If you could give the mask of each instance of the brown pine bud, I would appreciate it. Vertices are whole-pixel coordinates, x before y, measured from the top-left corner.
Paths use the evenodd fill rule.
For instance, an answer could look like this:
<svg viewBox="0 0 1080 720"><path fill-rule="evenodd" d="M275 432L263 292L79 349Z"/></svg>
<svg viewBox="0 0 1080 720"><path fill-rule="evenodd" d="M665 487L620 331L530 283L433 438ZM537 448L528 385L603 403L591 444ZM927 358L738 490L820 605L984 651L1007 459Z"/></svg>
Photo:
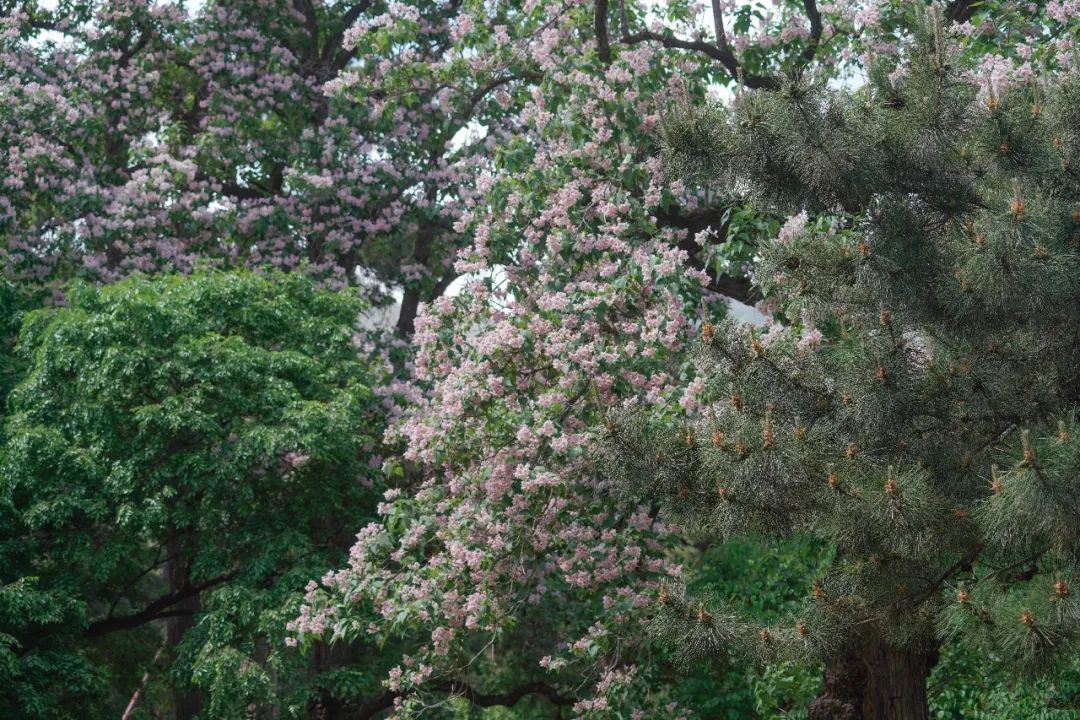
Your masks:
<svg viewBox="0 0 1080 720"><path fill-rule="evenodd" d="M884 488L886 494L890 497L895 498L897 491L897 484L893 478L889 478L886 482Z"/></svg>
<svg viewBox="0 0 1080 720"><path fill-rule="evenodd" d="M1034 448L1030 447L1026 447L1023 451L1023 459L1024 463L1030 465L1034 464L1036 460L1036 456Z"/></svg>
<svg viewBox="0 0 1080 720"><path fill-rule="evenodd" d="M749 454L749 446L745 443L740 443L736 445L735 451L737 455L743 458L747 457Z"/></svg>
<svg viewBox="0 0 1080 720"><path fill-rule="evenodd" d="M763 437L764 445L765 449L772 449L775 444L775 436L773 430L767 425L763 432Z"/></svg>
<svg viewBox="0 0 1080 720"><path fill-rule="evenodd" d="M705 343L709 343L715 336L715 328L711 322L705 322L702 327L702 338Z"/></svg>
<svg viewBox="0 0 1080 720"><path fill-rule="evenodd" d="M730 396L730 401L732 406L737 410L741 410L743 407L743 401L741 397L738 393L735 393Z"/></svg>
<svg viewBox="0 0 1080 720"><path fill-rule="evenodd" d="M1069 438L1069 434L1066 425L1064 421L1059 421L1058 426L1058 438L1059 442L1063 444L1068 442Z"/></svg>
<svg viewBox="0 0 1080 720"><path fill-rule="evenodd" d="M989 353L998 353L1000 350L1000 345L995 341L991 341L988 347Z"/></svg>
<svg viewBox="0 0 1080 720"><path fill-rule="evenodd" d="M1072 220L1076 223L1080 223L1080 207L1072 212Z"/></svg>
<svg viewBox="0 0 1080 720"><path fill-rule="evenodd" d="M879 315L879 319L882 325L886 327L891 327L892 323L892 319L891 312L887 310L882 310Z"/></svg>
<svg viewBox="0 0 1080 720"><path fill-rule="evenodd" d="M987 237L985 233L976 233L974 237L974 241L978 246L982 246L986 244Z"/></svg>
<svg viewBox="0 0 1080 720"><path fill-rule="evenodd" d="M1000 494L1004 489L1004 483L999 473L997 464L992 464L990 469L991 473L990 489L993 494Z"/></svg>
<svg viewBox="0 0 1080 720"><path fill-rule="evenodd" d="M1009 210L1014 219L1019 219L1027 213L1026 205L1022 199L1018 198L1014 198L1010 203Z"/></svg>
<svg viewBox="0 0 1080 720"><path fill-rule="evenodd" d="M835 472L830 472L827 477L827 482L830 487L834 490L838 490L840 483L838 476Z"/></svg>
<svg viewBox="0 0 1080 720"><path fill-rule="evenodd" d="M725 434L720 431L714 431L712 435L712 445L719 448L724 446L725 439Z"/></svg>
<svg viewBox="0 0 1080 720"><path fill-rule="evenodd" d="M659 604L664 605L668 605L670 602L670 596L668 591L665 586L661 586L657 598Z"/></svg>
<svg viewBox="0 0 1080 720"><path fill-rule="evenodd" d="M610 433L614 433L617 428L616 422L609 416L605 418L605 426L606 430Z"/></svg>
<svg viewBox="0 0 1080 720"><path fill-rule="evenodd" d="M729 492L727 488L720 486L717 491L720 498L724 500L729 500Z"/></svg>
<svg viewBox="0 0 1080 720"><path fill-rule="evenodd" d="M764 346L757 338L753 338L751 342L751 347L754 353L757 358L764 358L766 355L766 350Z"/></svg>
<svg viewBox="0 0 1080 720"><path fill-rule="evenodd" d="M1070 589L1067 583L1063 580L1059 580L1055 582L1054 587L1055 596L1059 599L1064 599L1068 597L1070 593Z"/></svg>
<svg viewBox="0 0 1080 720"><path fill-rule="evenodd" d="M821 580L815 580L813 584L812 590L812 594L815 599L820 600L825 598L825 591Z"/></svg>
<svg viewBox="0 0 1080 720"><path fill-rule="evenodd" d="M957 594L957 599L958 603L962 605L966 604L969 600L969 593L965 589L961 588Z"/></svg>
<svg viewBox="0 0 1080 720"><path fill-rule="evenodd" d="M1021 624L1030 629L1033 629L1035 624L1035 620L1031 612L1026 610L1021 613L1020 620Z"/></svg>
<svg viewBox="0 0 1080 720"><path fill-rule="evenodd" d="M857 444L852 443L847 446L845 453L848 458L853 459L857 456L858 452Z"/></svg>
<svg viewBox="0 0 1080 720"><path fill-rule="evenodd" d="M713 620L712 616L706 609L704 605L700 605L699 607L697 616L700 623L707 626L711 626Z"/></svg>
<svg viewBox="0 0 1080 720"><path fill-rule="evenodd" d="M808 628L804 623L800 622L796 624L796 629L799 636L805 638L808 634Z"/></svg>
<svg viewBox="0 0 1080 720"><path fill-rule="evenodd" d="M953 509L953 514L955 518L960 519L964 519L969 516L969 512L965 509L961 508Z"/></svg>
<svg viewBox="0 0 1080 720"><path fill-rule="evenodd" d="M759 636L762 642L768 644L771 640L771 634L768 629L763 628L760 632Z"/></svg>
<svg viewBox="0 0 1080 720"><path fill-rule="evenodd" d="M998 150L1000 155L1008 155L1011 149L1008 143L1000 143Z"/></svg>
<svg viewBox="0 0 1080 720"><path fill-rule="evenodd" d="M886 368L882 366L879 366L875 374L876 379L883 383L887 380L889 376L888 372Z"/></svg>
<svg viewBox="0 0 1080 720"><path fill-rule="evenodd" d="M999 102L996 98L992 96L988 96L985 101L986 106L989 110L993 111L997 110L1000 106Z"/></svg>
<svg viewBox="0 0 1080 720"><path fill-rule="evenodd" d="M1032 116L1036 117L1042 114L1043 107L1037 103L1033 103L1030 110Z"/></svg>
<svg viewBox="0 0 1080 720"><path fill-rule="evenodd" d="M691 431L691 433L687 433L686 438L686 443L688 447L694 447L696 440L694 435Z"/></svg>
<svg viewBox="0 0 1080 720"><path fill-rule="evenodd" d="M807 435L807 430L805 426L796 425L793 430L794 437L801 441L805 440Z"/></svg>
<svg viewBox="0 0 1080 720"><path fill-rule="evenodd" d="M1048 249L1041 244L1036 243L1033 251L1035 258L1040 259L1044 259L1048 258L1050 254Z"/></svg>
<svg viewBox="0 0 1080 720"><path fill-rule="evenodd" d="M843 393L841 397L842 404L849 406L853 403L852 395L845 393Z"/></svg>
<svg viewBox="0 0 1080 720"><path fill-rule="evenodd" d="M871 251L870 245L865 241L860 241L857 246L857 248L861 256L865 258L869 256Z"/></svg>

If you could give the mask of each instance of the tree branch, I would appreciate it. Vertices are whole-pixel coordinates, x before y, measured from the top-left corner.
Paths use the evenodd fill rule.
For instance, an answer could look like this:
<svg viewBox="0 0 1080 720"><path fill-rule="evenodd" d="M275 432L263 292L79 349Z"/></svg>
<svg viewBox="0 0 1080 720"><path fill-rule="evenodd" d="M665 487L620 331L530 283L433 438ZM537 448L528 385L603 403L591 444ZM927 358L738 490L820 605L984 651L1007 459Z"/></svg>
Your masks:
<svg viewBox="0 0 1080 720"><path fill-rule="evenodd" d="M678 208L656 215L657 223L664 227L678 228L685 231L685 237L677 243L677 247L687 252L687 264L695 270L704 271L709 277L708 289L748 304L751 304L760 298L749 279L719 274L696 256L700 249L693 238L700 232L711 228L722 235L724 230L721 220L725 208L703 208L689 212L679 212Z"/></svg>
<svg viewBox="0 0 1080 720"><path fill-rule="evenodd" d="M608 7L608 0L596 0L594 11L594 31L596 38L598 55L602 63L609 64L612 58L608 33L607 23Z"/></svg>
<svg viewBox="0 0 1080 720"><path fill-rule="evenodd" d="M231 580L237 574L235 571L217 576L197 585L188 585L175 592L163 596L152 602L141 611L120 617L108 617L90 624L83 633L86 638L99 637L113 632L135 628L152 621L169 617L188 615L190 611L172 610L173 606L182 601L195 596L206 590Z"/></svg>
<svg viewBox="0 0 1080 720"><path fill-rule="evenodd" d="M977 7L981 3L970 0L951 0L947 5L945 9L944 15L946 22L950 22L962 23L968 21L973 15Z"/></svg>
<svg viewBox="0 0 1080 720"><path fill-rule="evenodd" d="M736 79L742 74L742 85L750 89L777 89L781 86L779 80L771 76L740 73L742 66L729 47L722 47L703 40L688 40L679 38L667 31L663 35L649 30L643 30L622 38L621 42L627 46L649 41L659 42L663 47L689 50L702 53L718 62L726 68L731 78Z"/></svg>
<svg viewBox="0 0 1080 720"><path fill-rule="evenodd" d="M343 47L344 33L354 25L363 13L371 7L371 0L364 0L349 8L341 18L341 30L332 33L325 42L322 54L323 58L323 64L328 66L335 72L339 72L345 68L349 61L353 57L353 53Z"/></svg>
<svg viewBox="0 0 1080 720"><path fill-rule="evenodd" d="M804 0L803 3L806 15L810 23L810 30L809 43L803 54L804 59L808 62L814 58L823 32L823 25L821 16L815 0Z"/></svg>
<svg viewBox="0 0 1080 720"><path fill-rule="evenodd" d="M728 49L728 43L723 22L723 18L720 0L712 0L712 14L717 47L721 49Z"/></svg>

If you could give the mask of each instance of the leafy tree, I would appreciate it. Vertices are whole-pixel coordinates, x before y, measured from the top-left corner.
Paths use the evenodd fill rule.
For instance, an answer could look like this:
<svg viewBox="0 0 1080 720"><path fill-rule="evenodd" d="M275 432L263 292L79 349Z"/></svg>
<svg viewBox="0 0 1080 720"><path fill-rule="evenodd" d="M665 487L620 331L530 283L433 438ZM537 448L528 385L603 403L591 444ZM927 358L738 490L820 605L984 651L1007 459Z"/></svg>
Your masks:
<svg viewBox="0 0 1080 720"><path fill-rule="evenodd" d="M312 663L336 665L317 704L281 700L274 713L381 713L405 691L372 691L373 679L407 660L441 666L423 696L443 708L448 695L465 695L475 706L522 698L511 692L542 679L559 686L552 696L596 715L636 707L642 694L657 708L676 693L663 651L632 640L634 624L604 604L638 597L655 579L629 567L581 587L585 537L599 533L592 557L644 547L642 566L663 574L684 538L655 523L639 536L593 461L590 432L611 403L630 397L677 399L694 373L683 352L703 305L718 314L717 292L745 297L749 284L739 275L774 216L733 207L729 193L685 187L656 174L655 141L664 103L674 95L699 99L716 86L777 87L785 73L812 63L826 73L844 74L903 40L913 2L715 2L609 0L208 1L204 3L0 0L0 69L7 100L0 109L0 259L5 273L29 283L80 276L108 282L138 271L188 271L202 264L297 269L335 285L355 281L376 302L400 290L399 335L409 337L423 315L413 347L379 334L363 349L397 359L402 379L378 388L396 421L390 450L410 457L389 478L399 492L385 505L389 539L416 547L377 547L388 587L433 589L438 601L420 608L409 598L379 607L337 589L343 627L364 643L379 637L391 644L352 663L348 651L316 645ZM975 53L995 56L994 77L1068 55L1065 3L940 2ZM445 623L441 593L489 596L487 620L457 635L447 656L433 653L432 633ZM533 466L512 487L542 481L558 512L540 515L542 495L534 492L527 511L514 512L514 492L488 492L504 479L485 477L492 456ZM499 537L529 538L538 516L566 570L534 547L515 574ZM222 691L256 651L188 654L183 661L223 659L197 676ZM470 574L448 562L446 538L453 536L496 572ZM258 625L248 613L240 623L203 625L209 649ZM134 684L155 653L156 638L147 635L129 664ZM238 712L248 691L267 684L233 682L229 712ZM514 707L527 718L548 702L534 692ZM416 550L418 566L401 570L392 554ZM476 279L454 298L441 295L461 275ZM517 435L546 437L554 426L556 452ZM635 683L599 681L633 667ZM471 663L470 643L498 650ZM493 530L487 518L507 518L507 532ZM1030 59L1015 51L1021 41L1036 50ZM571 403L552 402L564 388ZM475 397L459 414L458 399Z"/></svg>
<svg viewBox="0 0 1080 720"><path fill-rule="evenodd" d="M611 468L626 486L663 505L679 525L713 535L752 531L770 538L808 530L835 545L835 560L808 590L805 608L783 622L767 625L744 621L729 607L669 583L654 596L653 624L688 660L736 651L755 659L818 657L830 661L823 692L809 712L811 717L928 718L926 680L943 647L961 644L975 648L983 662L996 656L1038 672L1072 656L1080 642L1080 602L1077 597L1080 514L1074 499L1080 459L1076 412L1080 396L1080 171L1075 163L1080 146L1080 82L1067 71L1027 82L970 80L940 21L926 22L894 61L879 57L867 86L856 92L830 92L809 76L742 98L732 114L686 111L667 126L669 164L685 173L749 191L754 203L792 214L774 243L762 249L755 279L801 326L763 331L730 323L704 326L699 361L707 378L698 397L701 407L676 434L639 412L622 416L608 427Z"/></svg>
<svg viewBox="0 0 1080 720"><path fill-rule="evenodd" d="M23 314L38 305L35 289L11 283L0 277L0 420L6 412L6 401L8 394L21 375L22 364L14 351Z"/></svg>
<svg viewBox="0 0 1080 720"><path fill-rule="evenodd" d="M688 4L671 3L667 27L632 3L584 3L580 6L531 4L519 27L538 30L504 46L497 26L474 15L460 38L484 48L475 63L530 62L543 75L522 106L513 135L488 137L494 150L491 177L482 174L461 218L474 236L454 268L480 277L457 293L426 306L417 321L415 372L400 389L402 416L389 437L399 439L408 470L393 480L403 486L380 522L365 529L351 564L326 581L295 626L305 639L339 631L348 637L401 638L411 650L387 680L389 696L416 710L440 705L448 690L502 692L546 682L559 698L592 715L658 711L674 697L666 655L636 633L643 597L677 568L670 553L685 540L657 520L648 504L641 512L612 498L610 477L597 465L593 433L609 407L624 402L697 401L681 388L696 378L684 352L704 304L709 314L721 312L714 292L731 289L714 269L728 260L709 246L710 228L722 238L749 224L730 208L730 188L716 184L700 190L659 176L654 152L663 99L679 94L700 100L708 83L753 76L748 86L778 86L785 71L805 65L812 23L805 13L814 4L790 3L768 20L755 6L722 4L719 20L700 27ZM821 45L887 53L889 43L903 38L904 3L876 19L845 6L824 17ZM761 59L741 72L714 58L723 39L734 57ZM672 406L667 419L679 423L682 410Z"/></svg>
<svg viewBox="0 0 1080 720"><path fill-rule="evenodd" d="M321 290L302 275L199 273L187 278L131 279L99 289L82 283L70 288L67 307L34 311L25 320L18 345L28 371L12 393L0 453L0 565L3 569L3 671L0 675L0 707L6 716L54 718L120 715L159 646L172 661L173 712L184 719L204 706L211 717L239 717L245 707L269 702L276 693L310 693L302 665L283 655L284 623L296 610L302 584L342 560L354 520L373 510L369 456L383 422L369 389L380 371L361 361L352 340L360 304L355 295Z"/></svg>

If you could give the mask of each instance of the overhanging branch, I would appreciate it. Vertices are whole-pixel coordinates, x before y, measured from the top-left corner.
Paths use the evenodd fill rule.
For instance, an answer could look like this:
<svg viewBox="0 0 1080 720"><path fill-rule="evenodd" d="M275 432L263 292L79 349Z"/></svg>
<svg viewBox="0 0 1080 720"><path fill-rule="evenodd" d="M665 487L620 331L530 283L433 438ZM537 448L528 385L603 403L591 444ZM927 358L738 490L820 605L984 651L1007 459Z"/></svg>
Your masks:
<svg viewBox="0 0 1080 720"><path fill-rule="evenodd" d="M186 586L172 593L163 596L152 602L142 610L131 614L117 617L110 616L90 624L83 633L85 637L98 637L118 631L131 629L156 620L190 614L190 611L172 610L173 606L206 590L229 581L236 575L235 571L217 576L199 584Z"/></svg>

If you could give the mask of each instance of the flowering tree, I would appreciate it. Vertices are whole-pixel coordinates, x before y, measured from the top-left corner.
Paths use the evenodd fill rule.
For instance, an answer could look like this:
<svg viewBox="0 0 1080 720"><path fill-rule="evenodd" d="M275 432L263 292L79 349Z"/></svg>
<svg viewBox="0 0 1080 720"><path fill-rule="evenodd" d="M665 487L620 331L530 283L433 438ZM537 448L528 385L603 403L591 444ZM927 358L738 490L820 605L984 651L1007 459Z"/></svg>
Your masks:
<svg viewBox="0 0 1080 720"><path fill-rule="evenodd" d="M779 29L768 25L749 43L747 12L733 16L744 34L729 39L723 3L715 4L713 37L662 27L636 9L602 3L553 13L519 54L532 53L545 77L521 111L518 135L496 145L496 171L478 182L486 207L473 202L463 221L475 237L455 268L487 277L423 310L417 326L413 399L387 437L403 441L406 467L392 466L391 475L418 479L418 484L391 490L383 521L361 531L348 568L326 577L293 627L299 637L392 638L414 635L414 648L392 672L379 708L394 703L404 715L443 701L448 692L471 700L516 687L587 714L625 707L640 714L669 699L645 658L657 657L635 639L634 625L656 584L679 573L664 549L673 540L651 508L620 505L594 458L591 435L611 406L635 402L670 403L667 422L698 408L704 386L680 353L697 325L700 310L715 315L715 278L701 271L703 232L720 215L707 197L664 182L650 153L660 113L656 95L700 92L701 81L737 79L744 89L780 87L777 67L806 62L824 41L867 40L847 47L882 54L895 51L904 10L894 7L889 25L872 9L834 8L827 25L812 2L779 16ZM522 665L516 676L493 671L507 666L508 654ZM802 342L807 348L820 341L821 333L807 326ZM971 18L971 7L949 6L956 22ZM802 218L789 223L783 233L798 235ZM501 695L516 701L522 694L511 690Z"/></svg>
<svg viewBox="0 0 1080 720"><path fill-rule="evenodd" d="M624 632L648 588L667 573L665 545L676 542L649 508L621 507L592 458L591 432L611 405L630 399L683 402L672 417L694 409L701 384L680 354L703 314L721 314L716 291L745 297L749 284L728 272L750 258L751 246L716 242L749 225L726 193L664 181L652 149L668 99L701 101L713 86L741 93L778 86L784 73L810 64L837 74L893 47L906 26L910 3L647 3L594 0L355 2L209 2L191 14L178 5L140 1L104 3L62 0L50 11L33 2L6 3L0 49L4 85L0 241L6 272L26 282L80 275L108 282L134 271L187 271L197 263L301 269L334 284L354 282L377 301L389 286L401 290L400 334L417 333L407 380L378 389L395 421L387 439L405 460L386 465L393 487L382 526L367 530L349 568L313 588L296 634L391 643L385 656L403 655L384 692L363 668L327 688L312 711L374 714L410 696L417 705L459 694L473 704L512 704L523 697L598 712L617 701L635 708L668 701L663 687L625 681L660 668L653 651ZM974 52L994 52L1017 39L989 33L983 20L1006 11L994 4L950 2L949 19L970 24ZM1046 36L1031 44L1036 62L1060 36L1061 3L1010 8L1009 19ZM440 297L454 278L470 277L459 296ZM365 348L377 355L396 346L379 337ZM776 232L767 211L752 226ZM525 638L551 641L524 652ZM318 663L335 654L319 644Z"/></svg>

